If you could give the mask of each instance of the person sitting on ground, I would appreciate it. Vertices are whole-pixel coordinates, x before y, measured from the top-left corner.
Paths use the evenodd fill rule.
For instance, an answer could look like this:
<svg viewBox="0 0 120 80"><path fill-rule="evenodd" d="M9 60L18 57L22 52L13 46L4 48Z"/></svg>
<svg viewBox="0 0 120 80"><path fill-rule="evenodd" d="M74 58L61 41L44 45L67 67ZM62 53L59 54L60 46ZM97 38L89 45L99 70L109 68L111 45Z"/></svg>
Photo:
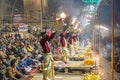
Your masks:
<svg viewBox="0 0 120 80"><path fill-rule="evenodd" d="M40 58L38 54L35 53L33 56L32 61L33 59L33 67L39 68L40 64L41 66L41 61L40 63L39 58Z"/></svg>
<svg viewBox="0 0 120 80"><path fill-rule="evenodd" d="M3 64L7 67L11 65L10 64L11 58L8 56L7 55L6 59L3 60Z"/></svg>
<svg viewBox="0 0 120 80"><path fill-rule="evenodd" d="M2 58L6 58L7 55L3 52L1 46L0 48L0 56L2 56Z"/></svg>
<svg viewBox="0 0 120 80"><path fill-rule="evenodd" d="M26 45L24 44L22 44L22 52L27 56L25 57L29 56L29 54L26 48Z"/></svg>
<svg viewBox="0 0 120 80"><path fill-rule="evenodd" d="M7 80L5 75L6 73L6 67L3 63L3 60L0 56L0 80Z"/></svg>
<svg viewBox="0 0 120 80"><path fill-rule="evenodd" d="M20 55L20 59L18 63L17 68L22 74L27 74L29 72L25 69L27 69L24 65L25 55L23 54L24 55Z"/></svg>
<svg viewBox="0 0 120 80"><path fill-rule="evenodd" d="M24 59L23 64L25 66L25 70L28 72L30 72L32 69L32 64L33 62L30 56L28 56L28 57Z"/></svg>
<svg viewBox="0 0 120 80"><path fill-rule="evenodd" d="M17 59L13 59L13 61L12 59L9 67L7 67L7 75L6 75L8 79L9 77L9 80L17 80L23 77L23 76L16 68L17 63Z"/></svg>
<svg viewBox="0 0 120 80"><path fill-rule="evenodd" d="M29 57L25 58L24 63L25 66L28 67L26 66L32 67L33 59L32 61L31 56L27 56Z"/></svg>
<svg viewBox="0 0 120 80"><path fill-rule="evenodd" d="M30 53L32 53L33 49L31 45L29 44L27 44L27 51Z"/></svg>

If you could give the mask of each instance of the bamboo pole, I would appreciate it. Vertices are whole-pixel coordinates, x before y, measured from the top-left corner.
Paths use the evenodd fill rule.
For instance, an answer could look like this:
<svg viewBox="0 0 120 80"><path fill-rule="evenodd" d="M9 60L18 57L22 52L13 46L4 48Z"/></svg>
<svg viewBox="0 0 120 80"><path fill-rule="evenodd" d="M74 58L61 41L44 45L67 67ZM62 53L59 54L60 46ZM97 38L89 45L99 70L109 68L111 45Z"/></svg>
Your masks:
<svg viewBox="0 0 120 80"><path fill-rule="evenodd" d="M112 28L111 35L112 35L111 39L112 43L112 47L111 58L112 59L111 62L111 79L114 80L114 0L112 0L112 17L111 22L112 26L111 24Z"/></svg>
<svg viewBox="0 0 120 80"><path fill-rule="evenodd" d="M41 32L43 28L43 18L42 20L43 14L43 3L42 5L43 1L41 0L40 4L41 2L40 9L40 18L41 28Z"/></svg>
<svg viewBox="0 0 120 80"><path fill-rule="evenodd" d="M12 8L11 19L11 24L13 27L13 22L14 10L17 0L15 0Z"/></svg>

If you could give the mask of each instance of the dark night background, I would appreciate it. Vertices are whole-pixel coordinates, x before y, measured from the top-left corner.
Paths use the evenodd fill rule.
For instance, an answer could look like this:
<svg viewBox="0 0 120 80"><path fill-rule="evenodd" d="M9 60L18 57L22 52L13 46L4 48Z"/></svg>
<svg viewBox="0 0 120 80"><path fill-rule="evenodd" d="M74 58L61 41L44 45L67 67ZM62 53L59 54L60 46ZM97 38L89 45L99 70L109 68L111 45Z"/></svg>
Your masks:
<svg viewBox="0 0 120 80"><path fill-rule="evenodd" d="M77 8L75 9L80 8L81 8L85 6L85 5L89 5L87 3L83 3L82 0L48 0L48 7L49 5L48 10L50 14L49 15L51 14L52 16L52 12L54 14L58 11L60 6L62 5L64 1L67 2L66 4L68 8L69 7L75 5L73 6ZM112 25L111 24L111 16L112 16L111 12L112 8L111 1L109 0L107 0L107 2L102 8L100 12L100 17L101 23L106 24L108 26ZM115 24L119 22L120 22L119 19L120 21L119 17L120 19L120 0L114 0L114 5L115 11L114 9L115 17ZM24 12L23 9L23 0L17 0L14 11L16 13L23 13ZM8 1L12 6L14 4L15 0L8 0ZM68 2L69 4L70 5L67 4Z"/></svg>

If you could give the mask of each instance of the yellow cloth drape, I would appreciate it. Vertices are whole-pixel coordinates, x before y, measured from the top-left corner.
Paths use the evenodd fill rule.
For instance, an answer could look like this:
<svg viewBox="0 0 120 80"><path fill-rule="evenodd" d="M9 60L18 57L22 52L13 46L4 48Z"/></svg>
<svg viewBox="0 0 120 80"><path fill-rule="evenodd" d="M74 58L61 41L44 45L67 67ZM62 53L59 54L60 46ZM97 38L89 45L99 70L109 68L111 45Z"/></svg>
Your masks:
<svg viewBox="0 0 120 80"><path fill-rule="evenodd" d="M62 61L64 62L68 62L69 60L69 52L68 48L64 47L62 49Z"/></svg>
<svg viewBox="0 0 120 80"><path fill-rule="evenodd" d="M71 44L69 45L70 55L75 55L75 53L74 46Z"/></svg>
<svg viewBox="0 0 120 80"><path fill-rule="evenodd" d="M43 79L46 80L54 80L55 73L54 68L54 61L51 53L48 53L44 55L44 62L43 75Z"/></svg>

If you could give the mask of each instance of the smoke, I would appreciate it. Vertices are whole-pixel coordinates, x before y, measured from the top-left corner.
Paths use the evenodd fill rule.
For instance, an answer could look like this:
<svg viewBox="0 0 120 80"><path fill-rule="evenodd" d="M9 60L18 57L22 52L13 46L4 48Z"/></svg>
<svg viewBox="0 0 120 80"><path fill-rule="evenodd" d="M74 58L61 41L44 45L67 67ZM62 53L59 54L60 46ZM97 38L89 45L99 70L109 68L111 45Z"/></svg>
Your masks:
<svg viewBox="0 0 120 80"><path fill-rule="evenodd" d="M76 0L61 0L62 3L61 4L59 8L59 12L64 12L70 15L71 16L79 16L80 14L80 7L81 9L79 2Z"/></svg>

